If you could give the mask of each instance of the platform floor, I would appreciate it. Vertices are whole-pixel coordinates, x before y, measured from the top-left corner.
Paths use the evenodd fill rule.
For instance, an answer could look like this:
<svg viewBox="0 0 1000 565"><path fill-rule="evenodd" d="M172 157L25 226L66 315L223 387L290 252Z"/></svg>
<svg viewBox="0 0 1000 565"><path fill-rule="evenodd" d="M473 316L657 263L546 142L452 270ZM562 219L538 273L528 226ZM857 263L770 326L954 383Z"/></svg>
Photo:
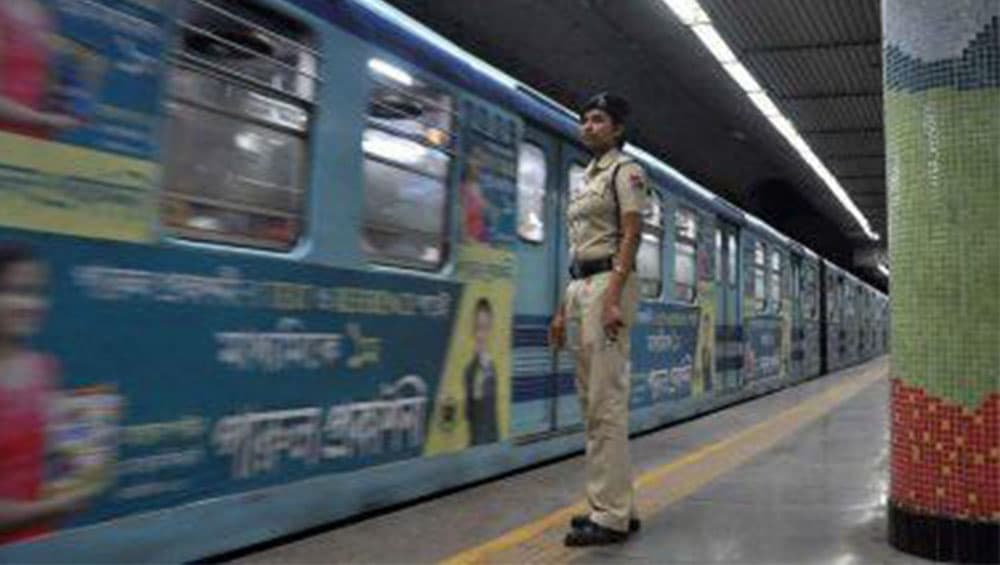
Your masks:
<svg viewBox="0 0 1000 565"><path fill-rule="evenodd" d="M836 565L918 563L923 561L895 551L886 542L885 509L888 475L888 358L881 359L632 440L632 449L643 530L621 546L572 550L561 545L570 515L582 510L583 460L576 457L336 529L236 558L239 563L625 563L827 563Z"/></svg>

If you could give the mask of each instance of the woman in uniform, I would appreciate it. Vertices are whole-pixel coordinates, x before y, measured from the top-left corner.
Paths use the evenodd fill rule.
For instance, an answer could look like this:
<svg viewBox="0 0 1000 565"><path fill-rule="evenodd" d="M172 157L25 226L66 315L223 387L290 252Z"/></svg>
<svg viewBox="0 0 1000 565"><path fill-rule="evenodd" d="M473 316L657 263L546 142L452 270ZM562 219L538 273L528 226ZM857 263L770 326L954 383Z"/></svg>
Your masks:
<svg viewBox="0 0 1000 565"><path fill-rule="evenodd" d="M574 517L564 543L570 546L600 545L624 542L640 525L636 516L628 447L628 408L631 382L626 366L629 356L629 330L635 317L638 300L635 260L640 239L641 215L647 200L647 175L639 164L621 152L629 106L624 99L607 93L593 97L582 110L580 138L593 155L580 186L573 189L567 211L572 279L550 327L550 343L556 348L568 343L576 358L577 387L586 429L586 488L589 514Z"/></svg>

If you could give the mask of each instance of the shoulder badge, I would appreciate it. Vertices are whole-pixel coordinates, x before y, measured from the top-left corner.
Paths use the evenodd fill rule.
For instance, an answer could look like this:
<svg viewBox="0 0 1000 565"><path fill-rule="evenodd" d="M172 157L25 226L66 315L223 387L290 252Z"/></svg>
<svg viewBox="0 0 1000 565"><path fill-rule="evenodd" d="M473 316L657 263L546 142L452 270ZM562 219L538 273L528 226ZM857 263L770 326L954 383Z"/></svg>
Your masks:
<svg viewBox="0 0 1000 565"><path fill-rule="evenodd" d="M640 190L644 188L645 184L643 176L640 172L634 171L629 174L629 183L631 187L636 190Z"/></svg>

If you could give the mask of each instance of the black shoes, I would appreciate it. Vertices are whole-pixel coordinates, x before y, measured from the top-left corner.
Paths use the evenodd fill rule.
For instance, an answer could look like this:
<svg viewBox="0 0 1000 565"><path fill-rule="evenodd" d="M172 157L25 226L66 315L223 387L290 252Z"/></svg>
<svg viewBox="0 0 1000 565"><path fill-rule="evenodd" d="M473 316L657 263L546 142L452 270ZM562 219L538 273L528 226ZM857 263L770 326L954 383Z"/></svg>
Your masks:
<svg viewBox="0 0 1000 565"><path fill-rule="evenodd" d="M580 514L572 517L570 524L573 529L578 529L584 526L585 523L590 522L589 515L585 514ZM629 533L637 533L641 528L641 522L639 518L632 517L629 521Z"/></svg>
<svg viewBox="0 0 1000 565"><path fill-rule="evenodd" d="M622 532L606 528L590 520L588 516L575 516L571 521L572 530L565 537L564 542L565 546L576 547L618 544L625 542L629 536L629 532ZM632 519L630 523L630 531L637 531L640 526L638 519Z"/></svg>

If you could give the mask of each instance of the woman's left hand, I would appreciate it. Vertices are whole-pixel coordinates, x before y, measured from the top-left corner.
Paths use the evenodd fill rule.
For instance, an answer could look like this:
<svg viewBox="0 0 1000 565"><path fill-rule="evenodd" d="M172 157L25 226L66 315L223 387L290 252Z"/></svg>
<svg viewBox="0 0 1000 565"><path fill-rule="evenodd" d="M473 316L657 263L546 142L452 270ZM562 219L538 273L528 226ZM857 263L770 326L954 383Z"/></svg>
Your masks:
<svg viewBox="0 0 1000 565"><path fill-rule="evenodd" d="M617 340L619 332L624 326L623 316L619 302L611 293L608 293L603 300L602 315L602 325L606 336L609 340L613 341Z"/></svg>

